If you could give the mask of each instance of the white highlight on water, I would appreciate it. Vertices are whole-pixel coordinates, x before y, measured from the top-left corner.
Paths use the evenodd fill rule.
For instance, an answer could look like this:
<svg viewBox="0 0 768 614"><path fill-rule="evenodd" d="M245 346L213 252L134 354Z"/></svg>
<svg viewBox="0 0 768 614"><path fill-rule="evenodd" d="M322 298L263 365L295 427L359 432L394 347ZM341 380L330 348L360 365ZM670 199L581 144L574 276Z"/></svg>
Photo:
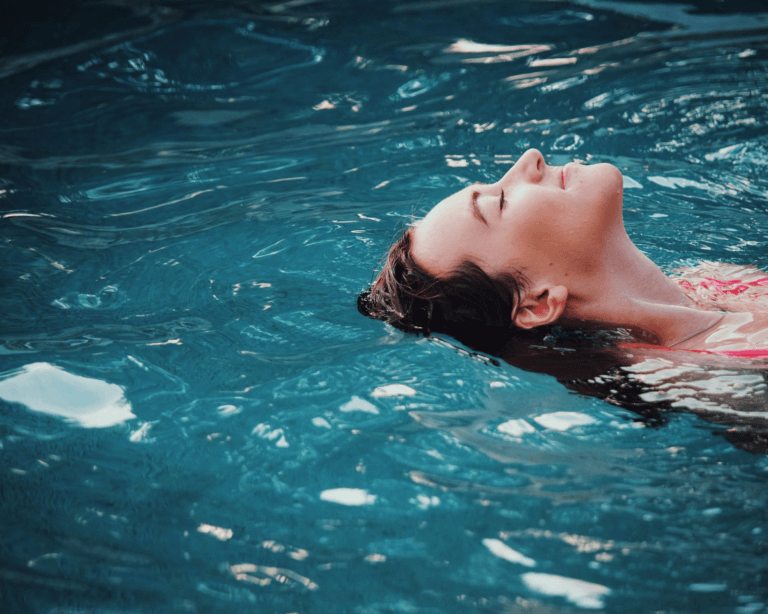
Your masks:
<svg viewBox="0 0 768 614"><path fill-rule="evenodd" d="M352 396L351 400L341 406L340 407L340 411L345 412L360 411L373 414L378 414L379 410L370 402L357 396Z"/></svg>
<svg viewBox="0 0 768 614"><path fill-rule="evenodd" d="M521 575L523 581L529 589L548 596L560 596L581 608L590 609L599 609L604 607L603 598L611 593L610 589L605 586L562 576L531 572Z"/></svg>
<svg viewBox="0 0 768 614"><path fill-rule="evenodd" d="M536 566L536 561L513 549L500 540L492 538L484 538L482 543L491 553L498 557L513 563L519 564L528 567L532 567Z"/></svg>
<svg viewBox="0 0 768 614"><path fill-rule="evenodd" d="M40 362L27 365L18 370L8 373L0 383L0 398L8 402L22 404L31 410L65 418L87 428L101 428L115 425L136 417L120 386L97 379L72 374L60 367L47 363Z"/></svg>
<svg viewBox="0 0 768 614"><path fill-rule="evenodd" d="M132 432L129 438L130 441L135 443L142 442L146 442L150 441L148 433L153 424L149 422L143 422L138 429Z"/></svg>
<svg viewBox="0 0 768 614"><path fill-rule="evenodd" d="M226 416L235 415L241 413L242 408L229 404L219 405L217 409L221 416Z"/></svg>
<svg viewBox="0 0 768 614"><path fill-rule="evenodd" d="M222 541L229 540L233 535L233 530L202 523L198 528L198 532L211 535Z"/></svg>
<svg viewBox="0 0 768 614"><path fill-rule="evenodd" d="M410 502L417 505L420 509L425 510L431 507L435 507L440 505L440 501L439 497L435 496L430 496L421 494L414 498L410 499Z"/></svg>
<svg viewBox="0 0 768 614"><path fill-rule="evenodd" d="M338 488L326 490L321 492L320 497L323 500L349 506L353 506L372 505L376 500L376 496L369 494L367 490L354 488Z"/></svg>
<svg viewBox="0 0 768 614"><path fill-rule="evenodd" d="M404 384L392 384L378 387L370 395L375 398L401 396L416 396L416 390Z"/></svg>
<svg viewBox="0 0 768 614"><path fill-rule="evenodd" d="M590 416L578 412L562 411L539 415L533 418L535 422L548 429L560 431L565 431L576 426L581 426L591 424L597 421Z"/></svg>
<svg viewBox="0 0 768 614"><path fill-rule="evenodd" d="M676 177L649 176L648 180L661 186L674 189L691 187L704 190L708 190L710 186L699 182L683 178Z"/></svg>
<svg viewBox="0 0 768 614"><path fill-rule="evenodd" d="M516 437L520 437L525 434L535 432L535 428L526 421L522 419L511 419L497 426L497 430L502 433Z"/></svg>
<svg viewBox="0 0 768 614"><path fill-rule="evenodd" d="M639 182L623 174L623 185L624 189L641 189L644 187Z"/></svg>
<svg viewBox="0 0 768 614"><path fill-rule="evenodd" d="M270 424L262 423L254 427L251 434L257 435L263 439L269 440L273 440L277 439L275 445L282 448L289 447L289 444L285 437L283 429L271 429Z"/></svg>

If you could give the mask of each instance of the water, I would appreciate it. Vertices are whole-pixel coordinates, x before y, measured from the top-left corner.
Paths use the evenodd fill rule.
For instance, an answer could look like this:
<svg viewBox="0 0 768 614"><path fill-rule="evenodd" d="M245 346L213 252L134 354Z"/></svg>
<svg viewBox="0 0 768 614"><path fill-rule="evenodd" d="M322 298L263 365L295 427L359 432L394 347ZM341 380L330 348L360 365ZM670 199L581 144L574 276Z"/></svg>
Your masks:
<svg viewBox="0 0 768 614"><path fill-rule="evenodd" d="M0 126L0 235L2 291L0 298L0 597L7 612L564 612L577 610L759 613L768 610L764 363L647 363L633 370L580 349L525 348L508 362L473 352L451 340L409 337L356 314L355 299L398 229L467 182L497 178L526 147L537 147L556 165L572 159L613 162L626 174L625 221L636 243L667 271L705 259L767 268L768 19L757 5L702 3L696 11L675 6L610 2L328 2L75 4L4 26Z"/></svg>

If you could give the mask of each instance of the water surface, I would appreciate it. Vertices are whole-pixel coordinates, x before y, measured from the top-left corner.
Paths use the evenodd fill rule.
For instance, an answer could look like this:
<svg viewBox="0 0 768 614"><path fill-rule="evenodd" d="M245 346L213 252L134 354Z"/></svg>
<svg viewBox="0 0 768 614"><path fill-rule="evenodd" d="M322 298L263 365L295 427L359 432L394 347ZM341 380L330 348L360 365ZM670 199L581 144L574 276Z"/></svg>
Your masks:
<svg viewBox="0 0 768 614"><path fill-rule="evenodd" d="M49 10L45 24L2 32L0 119L0 382L0 594L5 612L566 612L575 610L758 613L766 610L766 383L762 365L647 362L633 371L554 343L508 362L469 350L451 339L414 338L357 315L354 301L396 233L438 201L471 181L495 181L527 147L538 147L554 165L575 160L612 162L625 174L625 222L635 242L667 271L707 260L768 268L768 145L768 18L755 5L659 5L618 2L328 2L91 4Z"/></svg>

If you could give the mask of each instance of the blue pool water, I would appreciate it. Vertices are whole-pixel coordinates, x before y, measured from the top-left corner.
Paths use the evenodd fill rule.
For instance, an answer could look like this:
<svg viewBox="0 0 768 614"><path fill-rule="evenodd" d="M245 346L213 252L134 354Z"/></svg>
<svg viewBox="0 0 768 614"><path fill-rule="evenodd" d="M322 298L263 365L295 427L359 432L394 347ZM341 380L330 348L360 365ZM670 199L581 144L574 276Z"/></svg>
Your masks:
<svg viewBox="0 0 768 614"><path fill-rule="evenodd" d="M768 268L768 18L757 3L701 3L695 7L591 0L570 3L439 0L240 2L215 3L72 3L18 16L0 31L0 259L0 606L3 612L533 613L574 612L768 612L768 473L765 370L758 364L649 364L634 370L603 363L586 351L545 348L508 361L471 351L452 340L411 337L358 315L354 301L397 231L468 181L496 179L527 147L538 147L555 165L572 160L613 162L625 173L625 222L636 243L667 271L706 260Z"/></svg>

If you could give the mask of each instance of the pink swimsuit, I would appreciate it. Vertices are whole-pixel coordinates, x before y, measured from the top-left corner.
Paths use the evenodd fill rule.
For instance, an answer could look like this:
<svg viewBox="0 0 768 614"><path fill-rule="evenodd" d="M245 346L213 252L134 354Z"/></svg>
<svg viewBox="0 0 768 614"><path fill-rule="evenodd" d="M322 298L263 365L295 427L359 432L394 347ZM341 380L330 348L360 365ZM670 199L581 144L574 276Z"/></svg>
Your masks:
<svg viewBox="0 0 768 614"><path fill-rule="evenodd" d="M753 281L742 281L741 279L721 280L703 276L701 281L698 285L703 288L724 295L738 295L757 287L768 287L768 277L761 278ZM715 351L705 350L679 350L670 347L636 343L638 344L621 344L620 348L638 348L673 351L683 351L707 354L714 354L734 357L753 358L759 358L768 357L768 349L728 350ZM695 287L688 280L681 280L677 283L683 288L690 291L696 291ZM768 295L768 291L763 294Z"/></svg>
<svg viewBox="0 0 768 614"><path fill-rule="evenodd" d="M649 349L671 351L681 351L708 354L724 355L725 356L749 358L759 358L764 357L768 358L768 349L729 350L714 351L706 350L692 350L676 349L672 347L638 343L629 343L627 344L621 344L617 347L624 348L634 348Z"/></svg>
<svg viewBox="0 0 768 614"><path fill-rule="evenodd" d="M725 295L738 295L747 291L751 288L762 286L768 286L768 277L749 282L744 282L740 279L726 280L719 280L703 276L703 280L699 285L704 288ZM680 286L689 291L695 291L694 287L688 280L682 280L678 282Z"/></svg>

